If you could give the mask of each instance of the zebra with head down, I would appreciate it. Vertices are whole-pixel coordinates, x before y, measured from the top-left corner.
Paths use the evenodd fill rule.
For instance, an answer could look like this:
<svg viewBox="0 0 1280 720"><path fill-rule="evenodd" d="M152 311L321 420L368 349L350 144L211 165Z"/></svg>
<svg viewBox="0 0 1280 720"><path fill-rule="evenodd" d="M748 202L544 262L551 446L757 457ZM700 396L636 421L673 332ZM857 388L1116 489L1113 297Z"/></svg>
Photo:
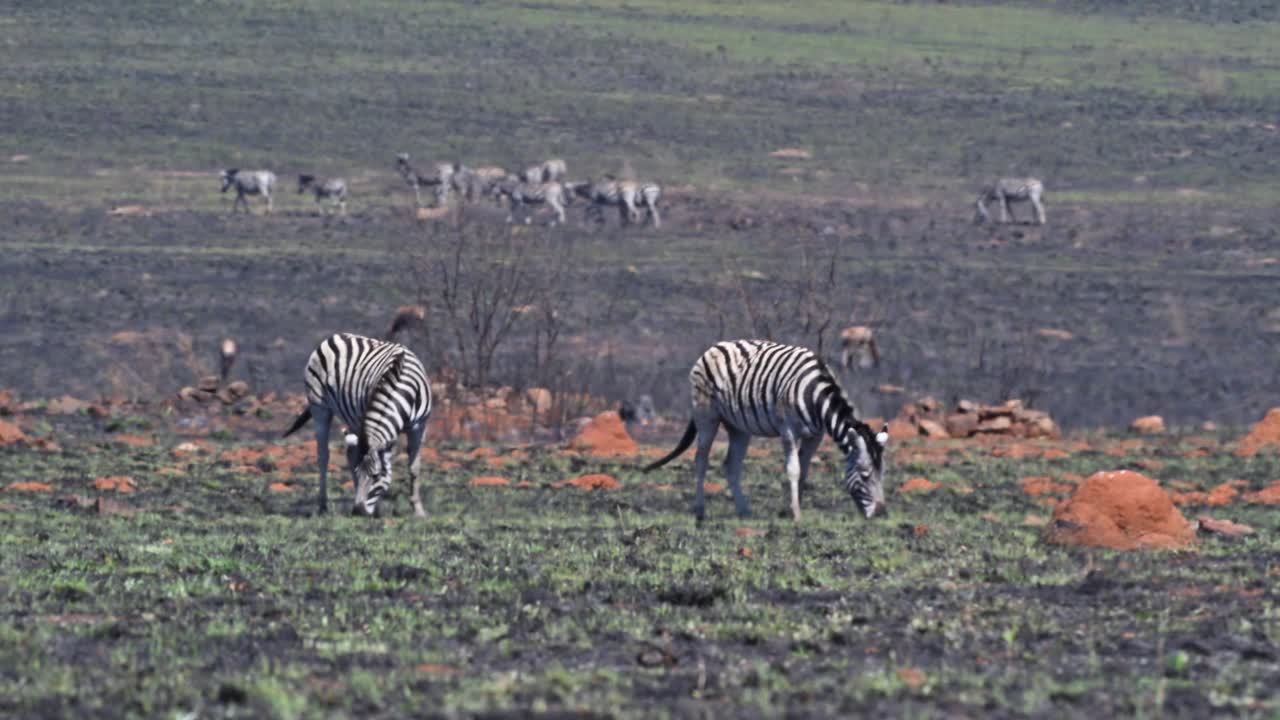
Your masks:
<svg viewBox="0 0 1280 720"><path fill-rule="evenodd" d="M437 206L442 207L447 203L450 190L453 183L454 163L437 163L434 167L435 175L423 175L410 163L410 156L406 153L399 153L397 157L397 170L404 180L415 191L415 197L418 207L422 207L422 201L420 193L420 187L435 187Z"/></svg>
<svg viewBox="0 0 1280 720"><path fill-rule="evenodd" d="M519 179L527 183L533 184L555 182L562 182L567 174L567 166L563 159L553 158L527 168L518 174Z"/></svg>
<svg viewBox="0 0 1280 720"><path fill-rule="evenodd" d="M341 178L321 178L308 174L299 175L298 193L302 194L310 190L318 204L325 200L329 200L332 206L336 208L339 214L345 214L347 193L347 186L345 180Z"/></svg>
<svg viewBox="0 0 1280 720"><path fill-rule="evenodd" d="M563 184L567 193L587 200L588 204L584 212L584 223L594 219L600 223L604 223L604 211L606 207L618 207L622 223L626 224L628 220L627 209L623 201L620 182L610 175L606 175L600 180L589 180L585 182L568 182Z"/></svg>
<svg viewBox="0 0 1280 720"><path fill-rule="evenodd" d="M977 200L974 222L980 224L990 218L985 203L993 201L998 202L1000 207L1000 223L1008 223L1013 217L1010 202L1029 202L1033 207L1037 224L1042 225L1046 223L1044 207L1042 202L1043 184L1039 179L1029 178L1001 178L982 189Z"/></svg>
<svg viewBox="0 0 1280 720"><path fill-rule="evenodd" d="M493 194L497 199L505 195L509 201L509 210L507 222L513 222L516 209L528 205L544 204L554 211L557 219L552 224L565 224L565 206L569 201L563 185L558 182L530 183L509 177L495 184ZM525 222L530 221L526 215Z"/></svg>
<svg viewBox="0 0 1280 720"><path fill-rule="evenodd" d="M621 181L619 185L619 191L628 222L640 222L639 206L643 206L646 210L646 215L655 228L660 228L661 220L657 205L658 201L661 197L661 188L657 183L649 182Z"/></svg>

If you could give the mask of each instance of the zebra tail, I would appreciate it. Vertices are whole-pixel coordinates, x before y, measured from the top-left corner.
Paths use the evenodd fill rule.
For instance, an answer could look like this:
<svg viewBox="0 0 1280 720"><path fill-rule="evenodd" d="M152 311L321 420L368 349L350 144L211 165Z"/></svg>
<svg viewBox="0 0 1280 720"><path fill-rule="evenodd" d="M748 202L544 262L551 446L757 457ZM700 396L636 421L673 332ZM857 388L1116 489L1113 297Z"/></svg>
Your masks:
<svg viewBox="0 0 1280 720"><path fill-rule="evenodd" d="M667 455L660 459L642 468L642 472L647 473L660 467L666 464L677 457L689 448L693 443L697 436L697 428L695 422L691 419L684 435L679 442L676 448Z"/></svg>
<svg viewBox="0 0 1280 720"><path fill-rule="evenodd" d="M287 437L303 427L307 422L311 420L311 413L309 405L295 420L291 427L282 435L282 438Z"/></svg>

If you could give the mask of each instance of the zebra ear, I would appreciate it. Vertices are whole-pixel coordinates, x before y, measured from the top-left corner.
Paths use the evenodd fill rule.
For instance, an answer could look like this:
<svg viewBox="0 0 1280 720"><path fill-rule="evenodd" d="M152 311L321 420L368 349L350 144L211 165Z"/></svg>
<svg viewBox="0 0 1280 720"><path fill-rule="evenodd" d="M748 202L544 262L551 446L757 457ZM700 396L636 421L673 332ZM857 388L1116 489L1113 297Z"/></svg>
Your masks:
<svg viewBox="0 0 1280 720"><path fill-rule="evenodd" d="M358 436L354 433L349 433L344 436L345 443L348 448L358 446L359 442Z"/></svg>
<svg viewBox="0 0 1280 720"><path fill-rule="evenodd" d="M882 447L886 445L889 439L888 426L889 425L885 425L883 429L876 435L876 440Z"/></svg>

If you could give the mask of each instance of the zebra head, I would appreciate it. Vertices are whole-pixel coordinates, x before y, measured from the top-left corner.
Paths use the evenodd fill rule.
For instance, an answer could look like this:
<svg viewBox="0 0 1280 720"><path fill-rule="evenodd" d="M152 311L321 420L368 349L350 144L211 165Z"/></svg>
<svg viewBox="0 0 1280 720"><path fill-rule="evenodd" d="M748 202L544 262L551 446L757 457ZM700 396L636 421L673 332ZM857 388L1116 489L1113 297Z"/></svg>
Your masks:
<svg viewBox="0 0 1280 720"><path fill-rule="evenodd" d="M237 168L222 170L221 177L221 183L222 181L221 192L225 193L236 181L237 174L240 170Z"/></svg>
<svg viewBox="0 0 1280 720"><path fill-rule="evenodd" d="M850 450L847 454L844 482L846 488L865 517L869 519L878 514L888 513L885 503L883 479L884 469L884 451L889 438L887 424L878 434L865 424L856 422L849 432L853 437Z"/></svg>
<svg viewBox="0 0 1280 720"><path fill-rule="evenodd" d="M302 174L298 178L298 194L304 193L311 186L315 183L316 179L314 175Z"/></svg>
<svg viewBox="0 0 1280 720"><path fill-rule="evenodd" d="M391 480L390 465L392 447L383 449L370 449L366 439L358 438L355 452L348 450L348 460L359 460L354 464L355 484L355 498L352 510L352 515L372 517L376 514L378 504L389 488ZM349 449L352 436L348 435Z"/></svg>

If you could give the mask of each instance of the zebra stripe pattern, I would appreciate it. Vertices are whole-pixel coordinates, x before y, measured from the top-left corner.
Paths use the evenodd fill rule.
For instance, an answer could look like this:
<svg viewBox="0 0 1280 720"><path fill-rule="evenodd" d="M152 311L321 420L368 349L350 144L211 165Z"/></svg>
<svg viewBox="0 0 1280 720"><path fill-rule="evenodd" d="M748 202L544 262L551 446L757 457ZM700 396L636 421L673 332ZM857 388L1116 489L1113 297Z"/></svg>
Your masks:
<svg viewBox="0 0 1280 720"><path fill-rule="evenodd" d="M589 203L584 212L584 222L590 222L593 218L598 222L604 222L604 207L618 207L624 225L628 219L627 209L623 201L619 181L610 176L606 176L602 181L590 181L583 183L566 183L565 188L571 194L586 199Z"/></svg>
<svg viewBox="0 0 1280 720"><path fill-rule="evenodd" d="M994 183L983 188L977 200L974 222L980 224L990 218L985 203L995 201L1000 203L1000 223L1009 223L1013 217L1010 202L1030 202L1033 207L1037 224L1044 225L1046 221L1044 207L1042 202L1043 188L1042 182L1035 178L1000 178Z"/></svg>
<svg viewBox="0 0 1280 720"><path fill-rule="evenodd" d="M453 189L469 202L473 202L479 197L492 196L497 183L508 177L507 171L501 167L493 166L483 166L475 168L471 168L461 164L457 164L454 169L452 180Z"/></svg>
<svg viewBox="0 0 1280 720"><path fill-rule="evenodd" d="M661 189L659 185L651 182L642 182L624 181L619 184L619 190L628 221L633 223L639 221L639 212L638 205L646 208L647 216L655 228L660 228L661 220L657 207L657 203L661 196Z"/></svg>
<svg viewBox="0 0 1280 720"><path fill-rule="evenodd" d="M347 191L347 186L345 180L341 178L332 178L322 179L312 175L305 174L299 175L298 194L302 194L310 190L318 204L327 198L340 214L345 214Z"/></svg>
<svg viewBox="0 0 1280 720"><path fill-rule="evenodd" d="M252 171L242 171L236 168L224 170L221 174L221 192L225 193L230 187L235 187L237 193L232 208L233 214L242 204L246 213L251 213L246 196L261 195L266 201L268 215L273 209L273 202L271 193L276 183L276 174L266 170Z"/></svg>
<svg viewBox="0 0 1280 720"><path fill-rule="evenodd" d="M494 195L499 197L503 195L509 198L509 213L506 222L513 222L516 209L528 205L545 204L555 212L559 225L565 222L565 206L568 200L563 187L559 182L549 182L532 184L510 178L495 184ZM526 216L526 223L530 219Z"/></svg>
<svg viewBox="0 0 1280 720"><path fill-rule="evenodd" d="M409 155L401 152L397 157L397 170L408 185L414 190L417 206L422 208L421 187L436 187L436 195L438 206L442 206L447 202L450 187L453 179L454 165L449 163L438 163L435 167L436 175L423 175L411 164Z"/></svg>
<svg viewBox="0 0 1280 720"><path fill-rule="evenodd" d="M554 182L562 182L567 176L567 165L563 159L553 158L527 168L518 175L519 179L526 183L535 184Z"/></svg>
<svg viewBox="0 0 1280 720"><path fill-rule="evenodd" d="M887 426L878 433L857 418L857 412L826 365L809 349L757 340L720 341L702 354L691 370L692 418L682 439L670 454L644 468L645 473L662 466L684 452L697 439L697 450L694 464L696 487L694 514L700 522L705 516L704 482L711 448L721 423L727 428L730 444L724 468L739 517L750 515L749 505L739 483L743 464L751 436L781 437L790 489L790 508L793 519L800 520L800 493L806 484L809 465L825 434L830 435L846 456L843 485L867 519L885 510L883 479L885 449L888 439Z"/></svg>
<svg viewBox="0 0 1280 720"><path fill-rule="evenodd" d="M400 344L351 334L335 334L322 342L310 355L305 371L308 405L286 433L286 437L314 418L320 480L319 513L327 512L327 473L329 454L328 439L331 420L335 414L354 432L347 439L347 455L356 490L353 514L373 515L391 483L392 458L399 434L406 433L412 505L416 516L425 516L419 488L420 450L432 406L429 382L422 364L408 348Z"/></svg>

